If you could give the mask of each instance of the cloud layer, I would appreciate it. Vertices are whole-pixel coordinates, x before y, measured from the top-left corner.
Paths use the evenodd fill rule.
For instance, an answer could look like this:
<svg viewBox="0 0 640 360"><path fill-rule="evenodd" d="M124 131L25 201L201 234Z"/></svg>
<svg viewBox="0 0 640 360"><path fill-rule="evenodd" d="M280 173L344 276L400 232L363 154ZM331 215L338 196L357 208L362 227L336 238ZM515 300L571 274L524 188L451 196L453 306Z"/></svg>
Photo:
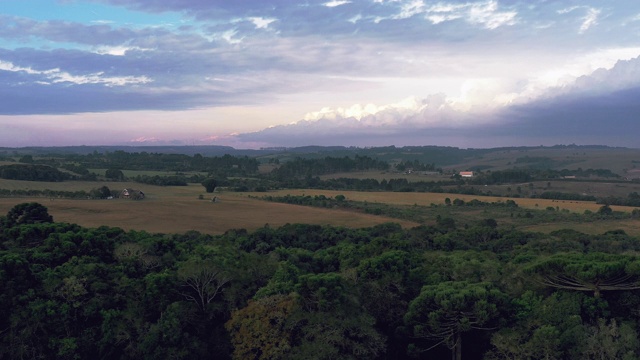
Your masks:
<svg viewBox="0 0 640 360"><path fill-rule="evenodd" d="M418 134L475 134L521 116L520 123L535 123L536 112L561 108L561 103L576 110L583 98L602 105L627 99L640 82L637 72L637 35L640 31L640 2L629 0L603 3L593 0L578 3L568 0L527 3L507 0L430 1L422 0L310 0L305 2L248 0L238 1L184 0L93 0L66 2L39 0L39 9L13 2L0 16L0 127L25 120L27 115L49 116L62 127L89 113L118 113L113 121L126 126L142 112L165 111L175 114L174 126L163 123L161 130L149 117L132 138L157 139L173 133L176 139L163 138L168 142L183 139L227 139L274 144L291 142L291 137L320 141L319 134L334 128L331 141L353 141L356 132L372 134L368 141L402 141ZM210 111L211 124L207 134L202 134L204 122L192 123L188 111ZM109 137L92 138L78 132L85 141L109 141ZM615 108L629 112L634 108L618 102ZM0 136L0 142L15 141L16 137ZM241 136L228 136L232 132L247 132ZM250 110L231 113L242 106Z"/></svg>
<svg viewBox="0 0 640 360"><path fill-rule="evenodd" d="M348 144L363 146L371 146L389 141L412 145L434 144L467 147L477 147L515 145L550 145L562 143L613 144L620 146L637 147L637 135L640 131L640 103L636 101L640 96L640 57L627 61L620 61L610 70L600 69L588 76L583 76L564 86L550 89L536 98L490 109L483 108L466 111L458 110L442 96L423 99L408 99L401 103L378 107L373 105L355 107L348 109L325 110L308 115L308 119L293 124L277 126L257 132L239 135L242 140L273 145L301 146L307 144L333 145Z"/></svg>

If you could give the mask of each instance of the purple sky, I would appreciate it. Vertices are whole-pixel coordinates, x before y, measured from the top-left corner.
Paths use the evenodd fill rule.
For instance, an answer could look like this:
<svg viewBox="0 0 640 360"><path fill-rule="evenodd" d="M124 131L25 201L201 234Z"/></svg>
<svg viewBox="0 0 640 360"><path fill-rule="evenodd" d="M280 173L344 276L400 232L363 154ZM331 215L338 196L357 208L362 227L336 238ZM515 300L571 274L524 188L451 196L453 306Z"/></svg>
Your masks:
<svg viewBox="0 0 640 360"><path fill-rule="evenodd" d="M341 1L189 0L25 0L0 2L0 146L213 144L247 148L268 146L337 145L447 145L465 147L486 147L520 145L593 144L638 147L640 83L640 4L637 0L473 1L382 0Z"/></svg>

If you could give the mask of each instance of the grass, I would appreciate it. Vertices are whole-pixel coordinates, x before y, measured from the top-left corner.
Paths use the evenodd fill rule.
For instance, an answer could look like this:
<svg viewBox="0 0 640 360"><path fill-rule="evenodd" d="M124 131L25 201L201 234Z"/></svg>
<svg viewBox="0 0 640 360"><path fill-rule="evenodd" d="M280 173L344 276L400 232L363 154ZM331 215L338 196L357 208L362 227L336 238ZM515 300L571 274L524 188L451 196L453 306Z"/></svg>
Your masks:
<svg viewBox="0 0 640 360"><path fill-rule="evenodd" d="M347 200L367 203L372 209L379 205L393 206L397 208L397 213L410 213L412 219L421 219L415 221L429 225L433 225L437 216L454 218L459 225L475 223L481 219L490 218L496 219L501 226L513 226L522 230L537 231L546 233L563 228L571 228L585 233L600 234L609 230L622 229L631 235L640 235L640 224L637 220L623 219L592 220L580 216L587 210L595 213L603 206L594 202L578 201L571 201L519 198L512 198L518 205L517 210L505 207L482 207L452 206L448 207L440 206L433 208L430 204L443 205L447 197L452 201L457 198L466 202L475 199L485 202L505 202L510 198L468 195L429 193L371 192L315 190L291 190L269 191L270 196L283 196L288 194L294 196L308 195L310 196L323 195L327 197L334 197L340 194L345 196ZM614 211L629 213L635 208L631 207L611 206ZM527 209L541 211L533 213L533 218L524 217ZM266 193L247 193L252 196L261 197ZM547 208L554 208L553 212L548 212Z"/></svg>
<svg viewBox="0 0 640 360"><path fill-rule="evenodd" d="M213 194L205 194L201 185L194 185L179 187L162 187L133 183L120 182L114 183L90 182L45 183L33 182L7 183L7 180L0 180L0 188L28 186L33 189L78 190L87 190L104 185L115 189L131 187L143 190L147 196L146 200L136 201L120 199L106 200L82 200L35 198L0 198L0 214L5 214L14 206L20 203L36 201L46 206L56 222L66 222L75 223L87 227L98 227L104 225L118 227L128 230L143 230L156 233L181 233L191 230L212 234L220 234L230 229L239 228L253 230L266 225L279 226L289 223L301 223L355 227L366 227L391 221L397 222L406 227L416 226L416 223L349 211L313 208L293 205L270 203L250 198L240 193L215 193L221 202L213 203L208 200L198 200L199 195L204 195L205 199L210 199Z"/></svg>
<svg viewBox="0 0 640 360"><path fill-rule="evenodd" d="M487 210L475 208L446 209L441 207L432 211L428 209L431 204L442 205L447 197L452 200L458 198L466 202L476 199L486 202L504 202L510 198L436 193L367 192L318 190L284 190L254 193L225 192L207 195L200 184L192 184L188 186L164 187L128 182L66 182L52 183L6 180L0 179L0 189L46 189L66 191L90 190L105 185L113 190L131 188L143 190L147 198L141 201L119 199L109 200L81 200L37 198L0 198L0 214L5 214L15 205L25 202L40 202L48 208L55 221L75 223L88 227L110 226L161 233L181 233L192 230L213 234L219 234L234 228L256 229L265 225L279 226L288 223L302 223L354 227L367 227L386 222L397 222L406 227L417 226L417 222L340 209L317 208L263 201L258 199L265 195L280 196L289 195L324 195L331 198L342 193L348 200L368 203L372 206L383 203L403 211L410 211L410 207L417 205L426 209L421 215L425 224L435 223L435 214L457 217L457 222L466 223L493 216L503 225L512 225L525 230L548 232L563 228L573 228L582 232L599 233L616 229L624 229L628 234L640 235L640 223L636 220L610 220L591 223L564 222L526 223L518 219L510 219L508 210ZM542 210L551 207L579 214L587 210L595 212L602 206L593 202L567 201L521 198L511 198L518 204L520 209L535 209ZM630 212L635 208L612 206L615 211ZM208 200L214 195L221 201L215 204ZM199 200L201 194L205 199Z"/></svg>
<svg viewBox="0 0 640 360"><path fill-rule="evenodd" d="M291 195L324 195L328 197L334 197L340 194L344 195L348 200L361 201L399 205L418 205L427 206L431 204L444 204L446 197L453 201L456 198L466 201L477 199L486 202L504 202L507 200L514 200L521 208L540 209L544 209L549 206L554 207L558 206L561 210L565 209L573 212L584 213L585 210L596 211L602 206L593 202L552 200L540 199L499 197L455 194L437 193L395 192L368 192L348 191L291 189L293 190L281 190L268 192L268 195L278 196ZM631 212L634 207L612 206L612 209L616 211ZM265 193L246 193L255 196L260 197L265 195Z"/></svg>
<svg viewBox="0 0 640 360"><path fill-rule="evenodd" d="M467 162L463 162L454 166L449 166L449 168L455 168L459 170L479 166L496 170L501 170L514 167L517 159L525 156L534 157L546 157L552 159L555 165L554 169L560 170L564 168L569 169L575 169L579 168L586 169L608 169L623 176L626 171L633 168L633 161L640 161L640 151L637 149L628 149L622 148L618 149L610 148L605 149L599 148L530 148L526 149L513 149L511 150L501 149L485 154L480 157L469 158Z"/></svg>

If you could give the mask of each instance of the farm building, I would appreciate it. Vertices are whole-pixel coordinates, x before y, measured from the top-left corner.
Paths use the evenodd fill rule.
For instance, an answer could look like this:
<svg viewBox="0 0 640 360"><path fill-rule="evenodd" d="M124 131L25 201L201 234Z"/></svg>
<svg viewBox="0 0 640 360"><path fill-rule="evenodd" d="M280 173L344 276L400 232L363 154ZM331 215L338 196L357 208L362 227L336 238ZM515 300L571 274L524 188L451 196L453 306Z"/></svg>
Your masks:
<svg viewBox="0 0 640 360"><path fill-rule="evenodd" d="M138 200L140 199L144 199L145 195L141 190L132 189L130 188L126 188L121 192L120 196L121 198L130 199L134 199Z"/></svg>
<svg viewBox="0 0 640 360"><path fill-rule="evenodd" d="M469 178L474 176L473 171L462 171L458 174L462 177Z"/></svg>

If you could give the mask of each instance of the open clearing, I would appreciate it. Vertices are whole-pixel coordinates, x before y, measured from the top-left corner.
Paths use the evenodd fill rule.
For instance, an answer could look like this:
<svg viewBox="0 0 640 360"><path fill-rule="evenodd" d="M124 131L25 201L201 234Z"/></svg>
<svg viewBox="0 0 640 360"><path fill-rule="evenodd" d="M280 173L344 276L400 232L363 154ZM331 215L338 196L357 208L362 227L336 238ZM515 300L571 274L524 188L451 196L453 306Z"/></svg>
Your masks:
<svg viewBox="0 0 640 360"><path fill-rule="evenodd" d="M443 205L446 198L453 200L457 198L466 202L475 199L485 202L504 202L508 200L514 200L520 208L544 210L549 207L556 209L582 214L586 210L597 212L602 205L594 202L521 198L513 198L437 193L416 193L382 192L331 191L327 190L281 190L269 192L268 195L276 196L293 195L308 195L312 196L321 195L332 197L341 194L345 196L347 200L360 201L365 201L373 204L382 203L391 205L408 206L414 205L425 206L432 204ZM640 222L636 219L612 219L605 221L601 220L590 222L558 222L521 226L515 225L522 230L547 233L561 229L574 229L581 232L592 234L601 234L607 231L622 229L630 235L640 236ZM629 213L635 209L634 207L610 206L614 210ZM247 193L253 196L261 197L266 193ZM510 224L509 220L501 219L502 224ZM478 219L485 215L478 209Z"/></svg>
<svg viewBox="0 0 640 360"><path fill-rule="evenodd" d="M220 201L216 203L210 201L212 194L205 194L201 185L193 185L182 187L161 187L130 183L106 183L109 188L116 189L131 187L143 190L148 198L140 201L119 199L107 200L91 200L51 199L39 197L0 198L0 214L5 214L15 205L25 202L38 202L46 206L56 222L76 223L86 227L112 226L128 230L143 230L155 233L182 233L192 230L210 234L220 234L230 229L241 228L252 230L268 224L272 226L280 226L289 223L300 223L354 227L366 227L393 221L408 227L419 225L412 222L348 211L316 208L267 202L250 198L240 193L216 193ZM44 184L46 188L72 190L68 187L73 182ZM85 190L104 185L101 183L89 183L88 189L77 184L73 190ZM44 183L29 183L32 189L40 188ZM200 194L205 195L205 200L197 199ZM7 188L3 180L1 188Z"/></svg>
<svg viewBox="0 0 640 360"><path fill-rule="evenodd" d="M446 198L453 200L457 198L467 201L477 199L487 202L502 202L512 199L522 208L541 209L553 207L583 214L584 210L596 211L602 206L593 202L498 197L437 193L368 192L295 189L252 193L225 192L207 195L201 185L193 184L188 186L164 187L127 182L68 182L52 183L6 180L0 180L0 189L45 189L71 191L88 190L105 185L112 189L134 188L143 190L147 196L146 200L136 201L120 199L108 200L90 200L52 199L40 197L22 197L0 198L0 214L5 214L15 205L25 202L38 202L46 206L56 222L71 222L87 227L111 226L131 230L143 230L156 233L183 233L190 230L211 234L219 234L234 228L253 230L265 225L280 226L289 223L302 223L354 227L366 227L387 222L396 222L405 227L418 226L414 222L338 209L317 208L269 202L249 197L294 195L324 195L331 198L342 193L348 200L404 206L443 204ZM564 228L575 228L581 232L596 233L621 228L631 234L640 234L640 222L636 220L596 222L590 224L562 223L536 225L523 229L546 232ZM630 212L635 208L612 206L615 211ZM214 194L221 202L213 203L209 200ZM205 200L197 199L202 194Z"/></svg>
<svg viewBox="0 0 640 360"><path fill-rule="evenodd" d="M550 200L544 199L516 198L498 197L441 193L396 192L368 192L346 191L293 189L291 190L285 190L271 191L268 193L246 193L258 197L267 195L278 196L283 196L288 194L297 196L302 195L324 195L328 197L334 197L340 194L344 195L347 200L360 201L365 201L373 203L381 203L397 205L413 205L428 206L431 204L444 204L446 198L453 200L457 198L466 201L477 199L486 202L504 202L508 200L514 200L521 208L540 209L544 209L549 206L576 212L582 213L586 210L597 211L602 205L586 201ZM612 209L616 211L631 212L635 207L611 206Z"/></svg>

